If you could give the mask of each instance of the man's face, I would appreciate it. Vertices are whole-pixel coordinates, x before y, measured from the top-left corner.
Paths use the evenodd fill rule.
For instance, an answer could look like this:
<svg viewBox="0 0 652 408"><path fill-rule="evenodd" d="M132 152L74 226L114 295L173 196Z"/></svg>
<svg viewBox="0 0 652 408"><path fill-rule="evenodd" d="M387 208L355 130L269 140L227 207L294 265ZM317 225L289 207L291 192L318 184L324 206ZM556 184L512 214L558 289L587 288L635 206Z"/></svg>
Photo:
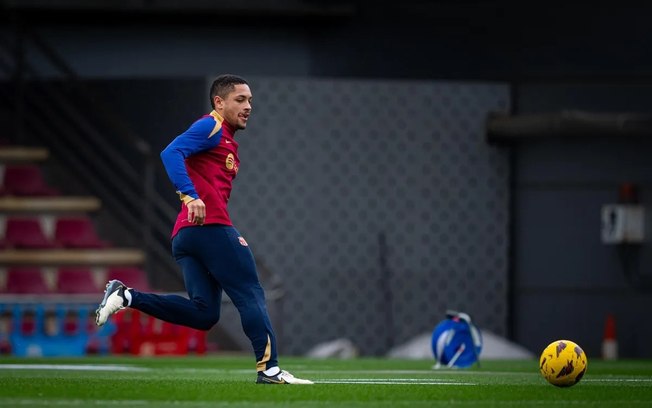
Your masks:
<svg viewBox="0 0 652 408"><path fill-rule="evenodd" d="M218 96L215 97L215 103L216 111L230 124L237 130L246 128L247 123L252 107L251 108L252 95L249 86L246 84L236 84L233 91L228 94L224 99Z"/></svg>

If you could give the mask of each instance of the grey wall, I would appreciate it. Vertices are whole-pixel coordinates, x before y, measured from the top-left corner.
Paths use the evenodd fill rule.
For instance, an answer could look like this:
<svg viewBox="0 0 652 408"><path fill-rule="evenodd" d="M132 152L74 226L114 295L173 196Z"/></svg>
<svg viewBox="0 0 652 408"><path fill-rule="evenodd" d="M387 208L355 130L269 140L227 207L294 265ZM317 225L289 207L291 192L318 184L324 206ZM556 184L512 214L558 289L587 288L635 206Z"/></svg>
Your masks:
<svg viewBox="0 0 652 408"><path fill-rule="evenodd" d="M506 85L410 81L317 80L253 78L254 112L247 130L239 134L241 165L230 204L232 218L260 260L283 278L286 290L284 303L282 344L285 352L300 353L317 343L341 337L351 338L365 355L386 352L388 344L402 342L420 333L434 329L448 307L469 312L480 326L502 334L506 333L508 164L506 152L486 146L483 129L484 117L489 110L507 110L510 104ZM386 270L381 266L379 236L385 233L388 247Z"/></svg>
<svg viewBox="0 0 652 408"><path fill-rule="evenodd" d="M652 250L649 239L652 230L650 198L652 194L652 141L644 138L635 139L615 138L563 140L550 134L550 138L521 144L515 148L515 155L514 272L514 315L515 339L533 350L541 350L551 341L561 337L573 339L583 346L589 355L599 356L606 316L609 312L616 316L618 339L621 357L652 357L649 347L652 332L646 312L652 305ZM517 105L520 112L527 113L556 111L560 109L578 109L601 112L648 112L652 107L652 87L645 84L527 84L521 88ZM620 248L601 243L601 205L619 202L619 187L628 181L639 187L639 198L647 212L646 232L648 242L633 248Z"/></svg>

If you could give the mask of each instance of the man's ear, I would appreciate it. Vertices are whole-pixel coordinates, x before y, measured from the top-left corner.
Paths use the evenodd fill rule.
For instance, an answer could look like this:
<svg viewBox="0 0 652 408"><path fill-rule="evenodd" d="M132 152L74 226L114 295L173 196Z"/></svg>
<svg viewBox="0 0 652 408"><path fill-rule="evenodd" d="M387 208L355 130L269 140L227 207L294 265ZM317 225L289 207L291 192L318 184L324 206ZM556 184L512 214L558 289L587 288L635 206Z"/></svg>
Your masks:
<svg viewBox="0 0 652 408"><path fill-rule="evenodd" d="M220 96L216 95L213 98L214 106L216 110L219 109L223 108L223 103L224 101Z"/></svg>

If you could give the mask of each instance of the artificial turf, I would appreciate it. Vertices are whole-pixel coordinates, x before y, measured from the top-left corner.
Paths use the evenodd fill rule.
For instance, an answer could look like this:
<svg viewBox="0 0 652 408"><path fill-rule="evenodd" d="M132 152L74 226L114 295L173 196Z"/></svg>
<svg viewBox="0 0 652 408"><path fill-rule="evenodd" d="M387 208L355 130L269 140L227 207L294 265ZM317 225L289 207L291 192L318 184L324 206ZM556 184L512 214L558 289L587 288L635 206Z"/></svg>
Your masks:
<svg viewBox="0 0 652 408"><path fill-rule="evenodd" d="M433 361L362 358L350 360L281 358L282 367L299 377L312 379L316 384L299 386L255 385L254 365L250 357L212 355L208 356L146 358L138 357L37 358L0 358L0 407L313 407L352 407L361 408L384 407L557 407L561 406L632 407L652 407L652 360L589 361L587 373L577 386L560 388L548 384L538 372L538 360L507 361L503 360L487 361L467 369L432 370Z"/></svg>

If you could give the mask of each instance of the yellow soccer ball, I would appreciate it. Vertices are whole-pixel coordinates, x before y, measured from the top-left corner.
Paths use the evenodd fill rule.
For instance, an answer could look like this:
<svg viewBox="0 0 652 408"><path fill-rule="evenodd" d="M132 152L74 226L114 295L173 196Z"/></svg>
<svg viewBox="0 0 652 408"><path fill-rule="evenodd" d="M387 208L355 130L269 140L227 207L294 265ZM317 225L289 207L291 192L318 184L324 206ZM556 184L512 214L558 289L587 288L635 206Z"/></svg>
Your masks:
<svg viewBox="0 0 652 408"><path fill-rule="evenodd" d="M563 387L569 387L579 382L586 372L588 363L586 355L580 346L569 340L558 340L551 343L545 348L540 357L540 371L544 378L550 383L556 386Z"/></svg>

